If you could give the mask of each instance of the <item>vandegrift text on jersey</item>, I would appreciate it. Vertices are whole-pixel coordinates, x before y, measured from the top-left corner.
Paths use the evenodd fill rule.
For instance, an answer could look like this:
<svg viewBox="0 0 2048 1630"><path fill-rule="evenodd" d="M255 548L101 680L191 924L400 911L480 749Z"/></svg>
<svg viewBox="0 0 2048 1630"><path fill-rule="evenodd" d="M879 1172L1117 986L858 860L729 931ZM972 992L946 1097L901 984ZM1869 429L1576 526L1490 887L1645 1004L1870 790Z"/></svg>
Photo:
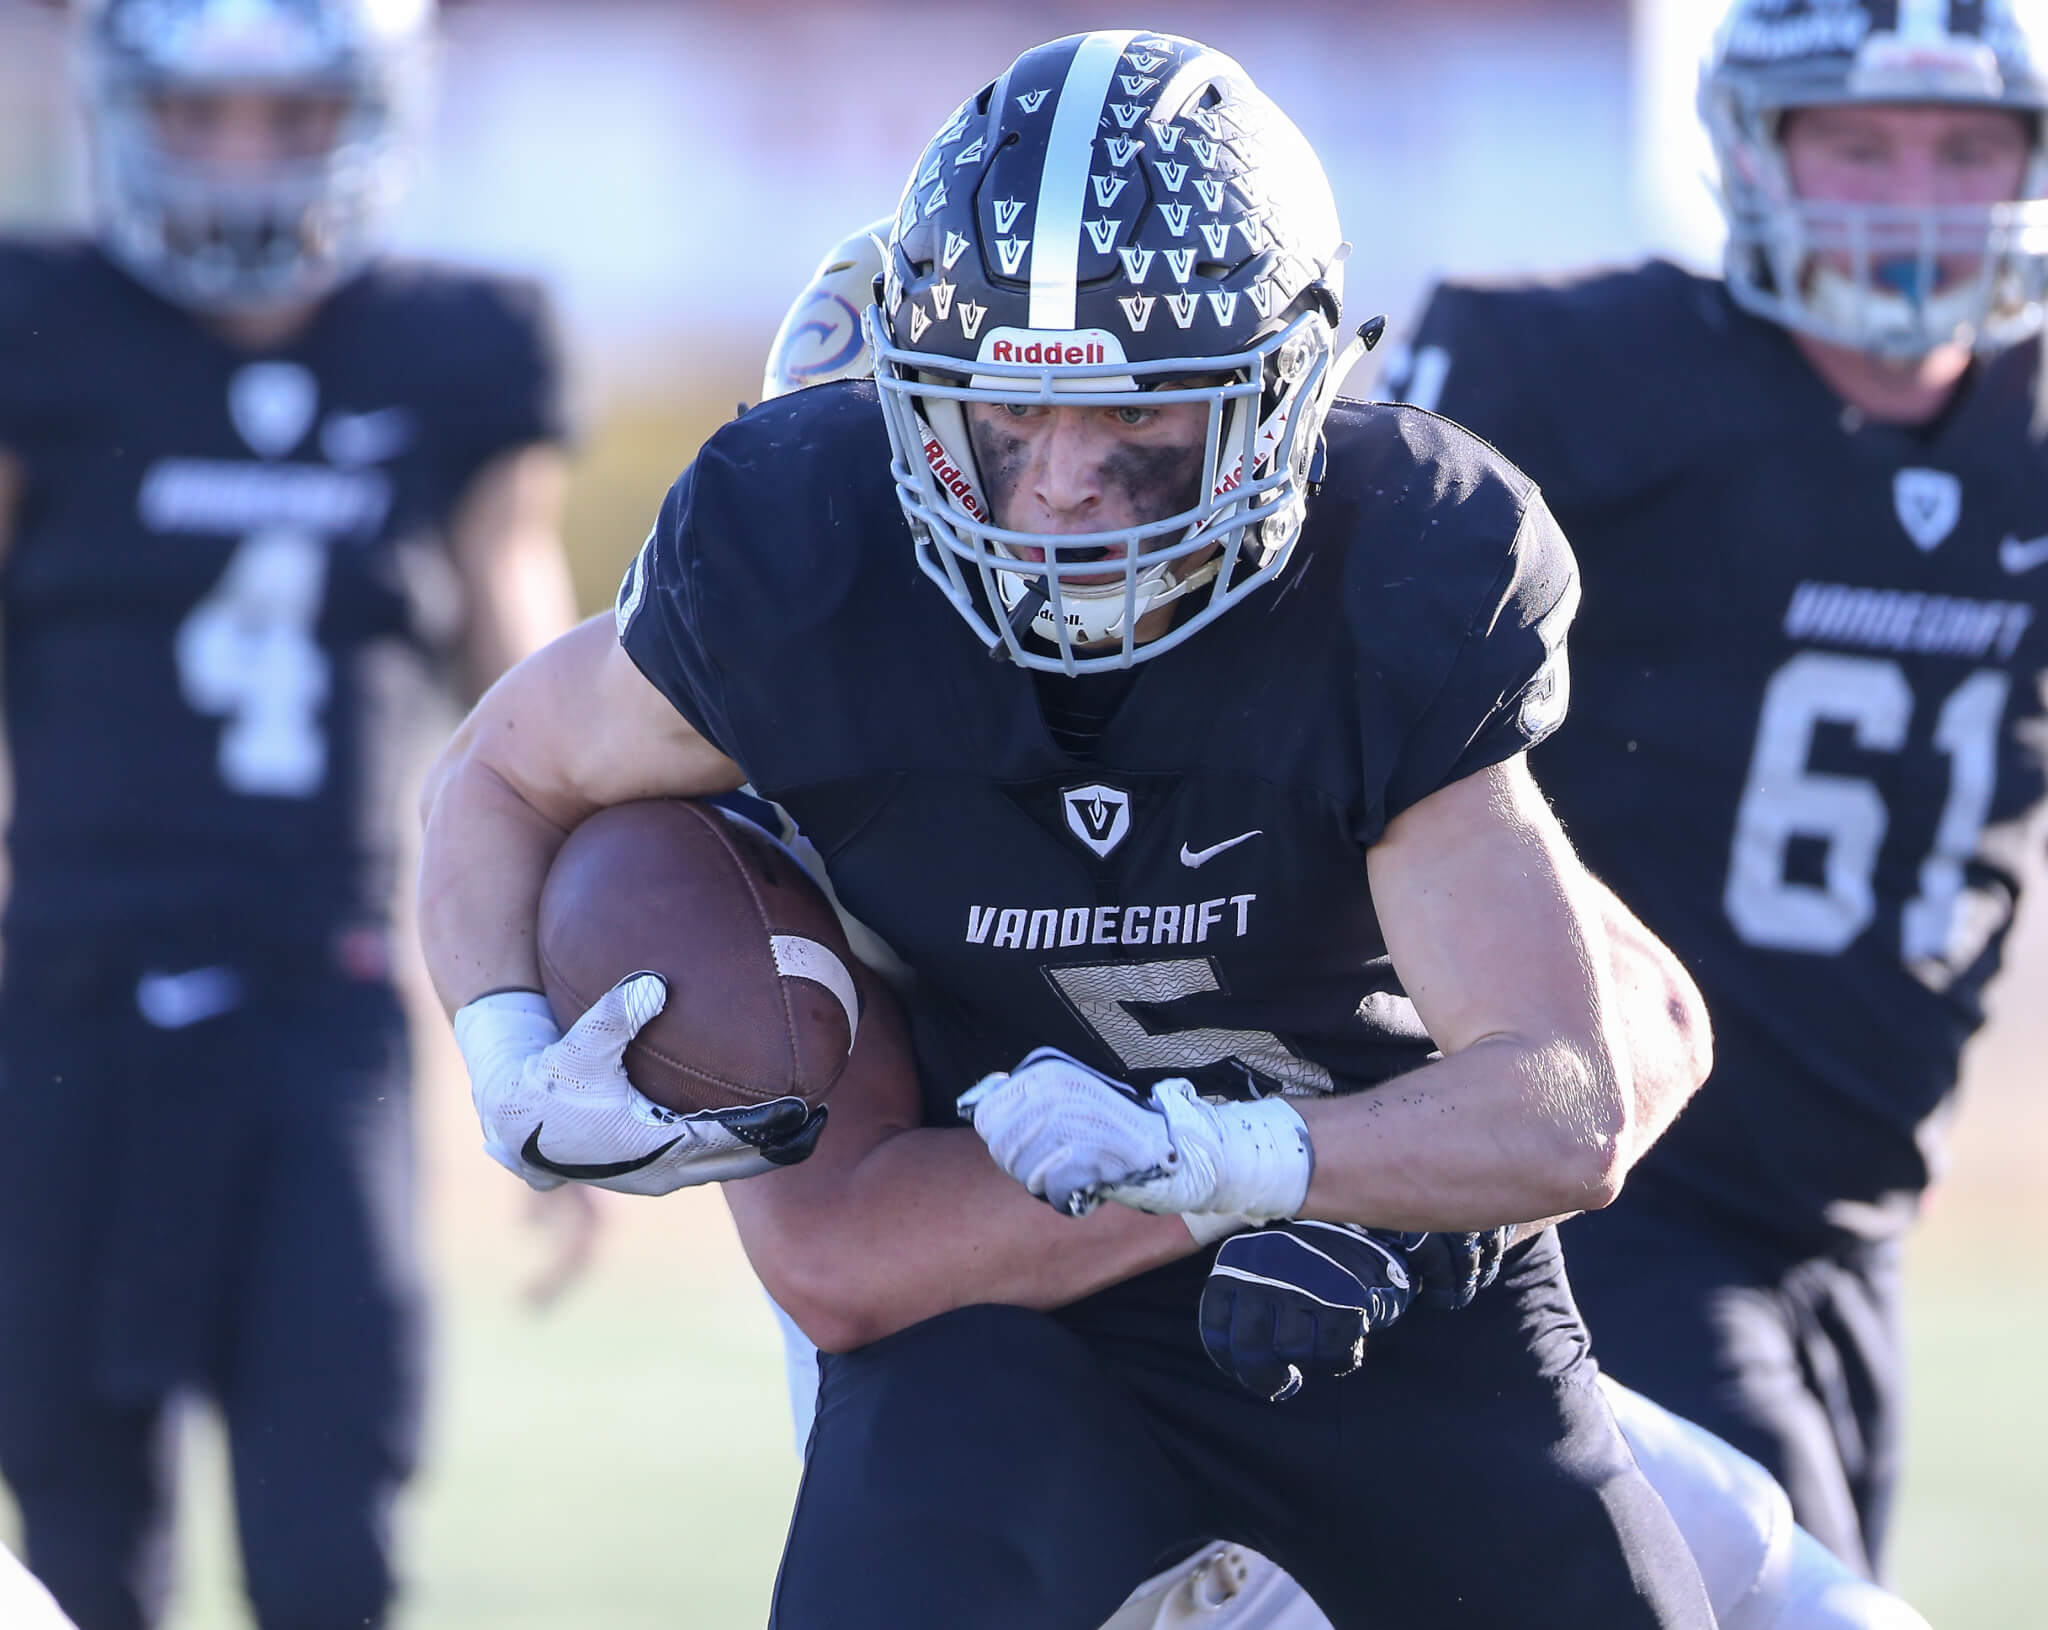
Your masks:
<svg viewBox="0 0 2048 1630"><path fill-rule="evenodd" d="M969 906L966 943L1025 950L1093 945L1205 944L1212 932L1227 932L1238 939L1248 936L1250 908L1258 896L1248 893L1177 905L1108 905L1044 908Z"/></svg>

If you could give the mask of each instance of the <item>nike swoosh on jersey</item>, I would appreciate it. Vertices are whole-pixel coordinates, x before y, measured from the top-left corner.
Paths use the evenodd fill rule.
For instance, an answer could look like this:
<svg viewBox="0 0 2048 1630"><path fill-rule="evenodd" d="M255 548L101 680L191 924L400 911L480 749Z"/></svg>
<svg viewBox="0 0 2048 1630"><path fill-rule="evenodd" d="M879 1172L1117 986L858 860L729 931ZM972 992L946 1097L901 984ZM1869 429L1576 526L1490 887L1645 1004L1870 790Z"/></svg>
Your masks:
<svg viewBox="0 0 2048 1630"><path fill-rule="evenodd" d="M540 1150L539 1140L544 1127L544 1123L536 1126L521 1149L522 1159L539 1170L571 1180L593 1181L624 1176L648 1167L684 1139L680 1134L643 1156L632 1160L594 1164L558 1163L547 1158Z"/></svg>
<svg viewBox="0 0 2048 1630"><path fill-rule="evenodd" d="M392 407L361 413L332 412L321 429L321 451L330 462L347 468L384 462L406 450L415 438L414 416L408 408Z"/></svg>
<svg viewBox="0 0 2048 1630"><path fill-rule="evenodd" d="M1262 829L1255 829L1200 850L1193 850L1184 842L1181 848L1179 857L1183 865L1190 868L1198 868L1217 856L1262 834Z"/></svg>
<svg viewBox="0 0 2048 1630"><path fill-rule="evenodd" d="M2021 575L2048 563L2048 535L2024 541L2008 536L2000 544L1999 562L2008 575Z"/></svg>
<svg viewBox="0 0 2048 1630"><path fill-rule="evenodd" d="M136 1008L147 1022L159 1030L179 1030L232 1011L242 1006L247 991L238 970L227 965L212 965L176 973L144 972L136 987Z"/></svg>

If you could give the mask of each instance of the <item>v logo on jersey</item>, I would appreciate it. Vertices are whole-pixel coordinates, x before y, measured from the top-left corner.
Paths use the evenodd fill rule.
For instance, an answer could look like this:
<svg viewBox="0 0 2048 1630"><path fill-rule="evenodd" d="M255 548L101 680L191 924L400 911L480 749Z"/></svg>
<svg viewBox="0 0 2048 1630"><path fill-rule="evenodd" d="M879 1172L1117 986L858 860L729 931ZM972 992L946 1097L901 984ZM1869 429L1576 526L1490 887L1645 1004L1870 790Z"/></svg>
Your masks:
<svg viewBox="0 0 2048 1630"><path fill-rule="evenodd" d="M1959 478L1948 472L1912 467L1897 470L1894 479L1895 508L1902 526L1919 550L1932 551L1951 535L1960 517L1962 486Z"/></svg>
<svg viewBox="0 0 2048 1630"><path fill-rule="evenodd" d="M1107 857L1127 836L1131 827L1130 794L1122 789L1100 784L1061 789L1060 793L1068 829L1098 857Z"/></svg>
<svg viewBox="0 0 2048 1630"><path fill-rule="evenodd" d="M245 365L231 377L228 393L229 417L246 444L261 458L276 459L295 449L310 427L317 407L318 387L311 373L298 363L265 361Z"/></svg>

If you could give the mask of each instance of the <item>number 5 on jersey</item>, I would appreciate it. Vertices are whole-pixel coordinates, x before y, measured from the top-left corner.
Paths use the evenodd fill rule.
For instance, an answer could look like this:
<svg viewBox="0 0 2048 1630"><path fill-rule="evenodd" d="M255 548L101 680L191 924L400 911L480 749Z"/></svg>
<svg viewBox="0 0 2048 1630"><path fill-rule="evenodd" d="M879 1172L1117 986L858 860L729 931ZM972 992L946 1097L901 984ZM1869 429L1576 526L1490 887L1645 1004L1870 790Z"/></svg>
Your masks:
<svg viewBox="0 0 2048 1630"><path fill-rule="evenodd" d="M225 718L216 761L222 780L233 792L255 796L310 797L325 779L327 751L319 716L330 692L331 662L315 638L325 591L328 552L318 538L295 530L253 533L241 542L212 591L187 614L176 635L175 656L183 696L198 713Z"/></svg>

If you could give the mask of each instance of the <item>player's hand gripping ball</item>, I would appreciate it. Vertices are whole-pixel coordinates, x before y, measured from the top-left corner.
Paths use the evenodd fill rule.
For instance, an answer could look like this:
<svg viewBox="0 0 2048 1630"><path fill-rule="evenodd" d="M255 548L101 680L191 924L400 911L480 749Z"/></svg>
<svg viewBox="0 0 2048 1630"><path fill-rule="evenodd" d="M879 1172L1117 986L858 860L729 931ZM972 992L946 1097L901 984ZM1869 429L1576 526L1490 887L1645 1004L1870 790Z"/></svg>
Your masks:
<svg viewBox="0 0 2048 1630"><path fill-rule="evenodd" d="M807 1158L823 1128L826 1099L845 1068L860 1026L861 996L832 906L793 857L759 829L710 807L677 800L649 800L601 810L569 836L550 871L541 902L538 955L547 996L513 991L480 998L457 1014L456 1023L489 1153L538 1189L571 1179L641 1195L748 1176Z"/></svg>

